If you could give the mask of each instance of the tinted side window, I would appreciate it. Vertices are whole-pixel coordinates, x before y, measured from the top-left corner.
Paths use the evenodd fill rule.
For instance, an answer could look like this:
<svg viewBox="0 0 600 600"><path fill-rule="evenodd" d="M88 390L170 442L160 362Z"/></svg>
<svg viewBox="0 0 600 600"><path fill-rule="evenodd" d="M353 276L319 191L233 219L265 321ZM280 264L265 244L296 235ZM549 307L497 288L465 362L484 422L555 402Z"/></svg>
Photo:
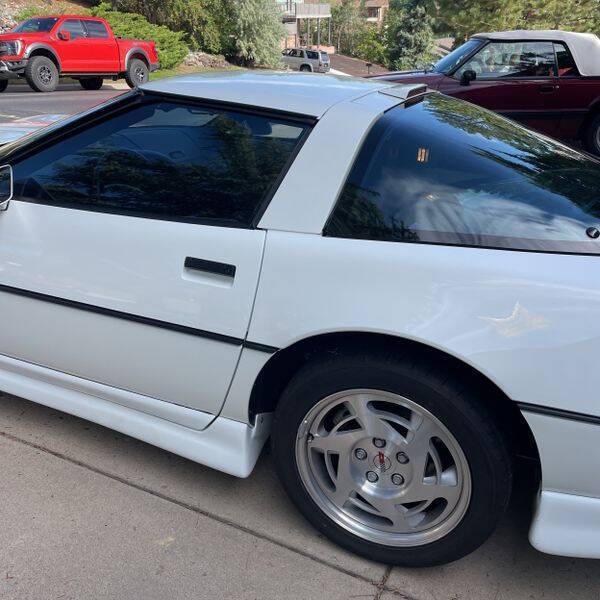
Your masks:
<svg viewBox="0 0 600 600"><path fill-rule="evenodd" d="M600 242L589 238L585 229L600 222L600 196L597 185L600 180L600 165L595 161L529 131L493 113L442 95L430 94L421 102L408 108L394 108L382 117L370 132L354 165L325 231L329 236L390 241L446 244L529 250L600 254Z"/></svg>
<svg viewBox="0 0 600 600"><path fill-rule="evenodd" d="M167 102L157 102L139 106L62 141L59 148L50 147L14 165L15 199L78 209L101 211L143 217L248 227L281 174L307 126L281 119Z"/></svg>
<svg viewBox="0 0 600 600"><path fill-rule="evenodd" d="M60 27L60 31L68 31L71 35L71 39L75 39L85 37L86 33L80 20L70 19L64 22Z"/></svg>
<svg viewBox="0 0 600 600"><path fill-rule="evenodd" d="M319 55L318 52L314 51L306 51L307 58L314 60L318 60L319 59Z"/></svg>
<svg viewBox="0 0 600 600"><path fill-rule="evenodd" d="M578 76L579 73L574 60L566 45L562 43L554 43L554 47L556 54L558 73L558 75L562 77L569 76Z"/></svg>
<svg viewBox="0 0 600 600"><path fill-rule="evenodd" d="M510 77L548 77L554 74L554 67L555 61L553 44L549 42L493 42L488 44L458 70L456 76L460 78L465 69L476 71L478 78L483 79Z"/></svg>
<svg viewBox="0 0 600 600"><path fill-rule="evenodd" d="M108 38L109 36L106 26L101 21L96 21L86 20L84 23L90 38Z"/></svg>

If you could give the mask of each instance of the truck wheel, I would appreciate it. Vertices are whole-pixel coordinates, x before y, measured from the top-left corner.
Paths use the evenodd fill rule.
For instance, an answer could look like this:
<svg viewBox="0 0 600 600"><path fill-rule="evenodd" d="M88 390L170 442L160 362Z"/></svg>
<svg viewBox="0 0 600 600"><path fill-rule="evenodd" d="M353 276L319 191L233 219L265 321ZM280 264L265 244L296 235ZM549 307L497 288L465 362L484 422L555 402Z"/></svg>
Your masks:
<svg viewBox="0 0 600 600"><path fill-rule="evenodd" d="M375 561L409 567L433 566L453 561L474 550L489 537L505 510L511 493L512 463L507 441L483 398L460 377L453 377L444 370L389 354L353 354L314 359L298 371L282 394L275 415L272 434L273 454L277 471L289 496L307 519L327 537L347 549Z"/></svg>
<svg viewBox="0 0 600 600"><path fill-rule="evenodd" d="M131 60L127 69L126 76L126 81L130 88L134 88L149 81L149 69L145 62L137 58Z"/></svg>
<svg viewBox="0 0 600 600"><path fill-rule="evenodd" d="M600 114L597 114L592 120L586 130L584 137L584 142L586 147L588 151L592 153L600 156Z"/></svg>
<svg viewBox="0 0 600 600"><path fill-rule="evenodd" d="M100 90L103 85L103 77L95 77L93 78L80 79L79 82L81 86L84 90L93 91Z"/></svg>
<svg viewBox="0 0 600 600"><path fill-rule="evenodd" d="M57 68L53 61L44 56L35 56L29 60L25 69L25 78L32 89L37 92L51 92L55 90L59 81L59 73Z"/></svg>
<svg viewBox="0 0 600 600"><path fill-rule="evenodd" d="M301 65L299 70L303 72L311 72L311 67L307 65Z"/></svg>
<svg viewBox="0 0 600 600"><path fill-rule="evenodd" d="M8 84L8 80L0 80L0 93L4 92L7 88Z"/></svg>

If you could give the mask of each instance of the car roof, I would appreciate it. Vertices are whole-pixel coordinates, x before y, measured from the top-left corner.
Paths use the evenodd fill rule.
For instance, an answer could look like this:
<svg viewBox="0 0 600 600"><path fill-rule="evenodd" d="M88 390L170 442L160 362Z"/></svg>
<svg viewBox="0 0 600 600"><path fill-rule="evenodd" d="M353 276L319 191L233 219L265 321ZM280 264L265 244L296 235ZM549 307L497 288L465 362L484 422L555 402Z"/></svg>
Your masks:
<svg viewBox="0 0 600 600"><path fill-rule="evenodd" d="M341 102L354 100L394 84L385 81L336 75L291 72L255 71L244 71L240 70L177 76L148 83L140 86L142 90L252 106L287 112L319 118L331 107Z"/></svg>
<svg viewBox="0 0 600 600"><path fill-rule="evenodd" d="M514 30L511 31L479 33L471 37L493 40L540 40L563 41L567 44L574 58L580 73L587 76L600 76L600 39L596 34L564 31L558 30Z"/></svg>

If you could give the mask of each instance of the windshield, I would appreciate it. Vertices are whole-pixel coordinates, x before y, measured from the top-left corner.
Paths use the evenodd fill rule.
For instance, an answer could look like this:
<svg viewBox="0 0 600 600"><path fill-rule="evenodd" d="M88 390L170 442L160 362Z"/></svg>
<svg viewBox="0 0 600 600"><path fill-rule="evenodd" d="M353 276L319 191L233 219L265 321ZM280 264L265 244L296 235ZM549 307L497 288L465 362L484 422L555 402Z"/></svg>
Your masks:
<svg viewBox="0 0 600 600"><path fill-rule="evenodd" d="M450 72L454 69L469 55L477 48L485 42L479 39L471 39L454 50L435 64L434 71L446 74Z"/></svg>
<svg viewBox="0 0 600 600"><path fill-rule="evenodd" d="M58 20L57 18L33 18L27 20L16 26L13 30L13 32L24 33L46 33L50 32Z"/></svg>

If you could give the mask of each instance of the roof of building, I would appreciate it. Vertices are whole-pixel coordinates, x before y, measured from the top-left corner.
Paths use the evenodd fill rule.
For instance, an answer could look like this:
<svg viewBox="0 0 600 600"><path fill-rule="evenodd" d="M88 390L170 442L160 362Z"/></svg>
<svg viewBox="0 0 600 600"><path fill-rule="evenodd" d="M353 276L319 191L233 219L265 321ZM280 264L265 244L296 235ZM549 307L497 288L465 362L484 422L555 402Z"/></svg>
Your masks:
<svg viewBox="0 0 600 600"><path fill-rule="evenodd" d="M600 39L597 35L590 33L581 33L556 30L516 30L500 32L479 33L472 37L502 40L515 40L561 41L567 44L573 56L581 75L588 76L600 76Z"/></svg>
<svg viewBox="0 0 600 600"><path fill-rule="evenodd" d="M350 101L388 86L391 83L380 80L356 78L344 76L291 72L285 73L262 71L226 71L218 73L207 73L181 76L160 80L142 85L141 89L151 91L261 107L316 117L320 117L330 108L339 102Z"/></svg>

